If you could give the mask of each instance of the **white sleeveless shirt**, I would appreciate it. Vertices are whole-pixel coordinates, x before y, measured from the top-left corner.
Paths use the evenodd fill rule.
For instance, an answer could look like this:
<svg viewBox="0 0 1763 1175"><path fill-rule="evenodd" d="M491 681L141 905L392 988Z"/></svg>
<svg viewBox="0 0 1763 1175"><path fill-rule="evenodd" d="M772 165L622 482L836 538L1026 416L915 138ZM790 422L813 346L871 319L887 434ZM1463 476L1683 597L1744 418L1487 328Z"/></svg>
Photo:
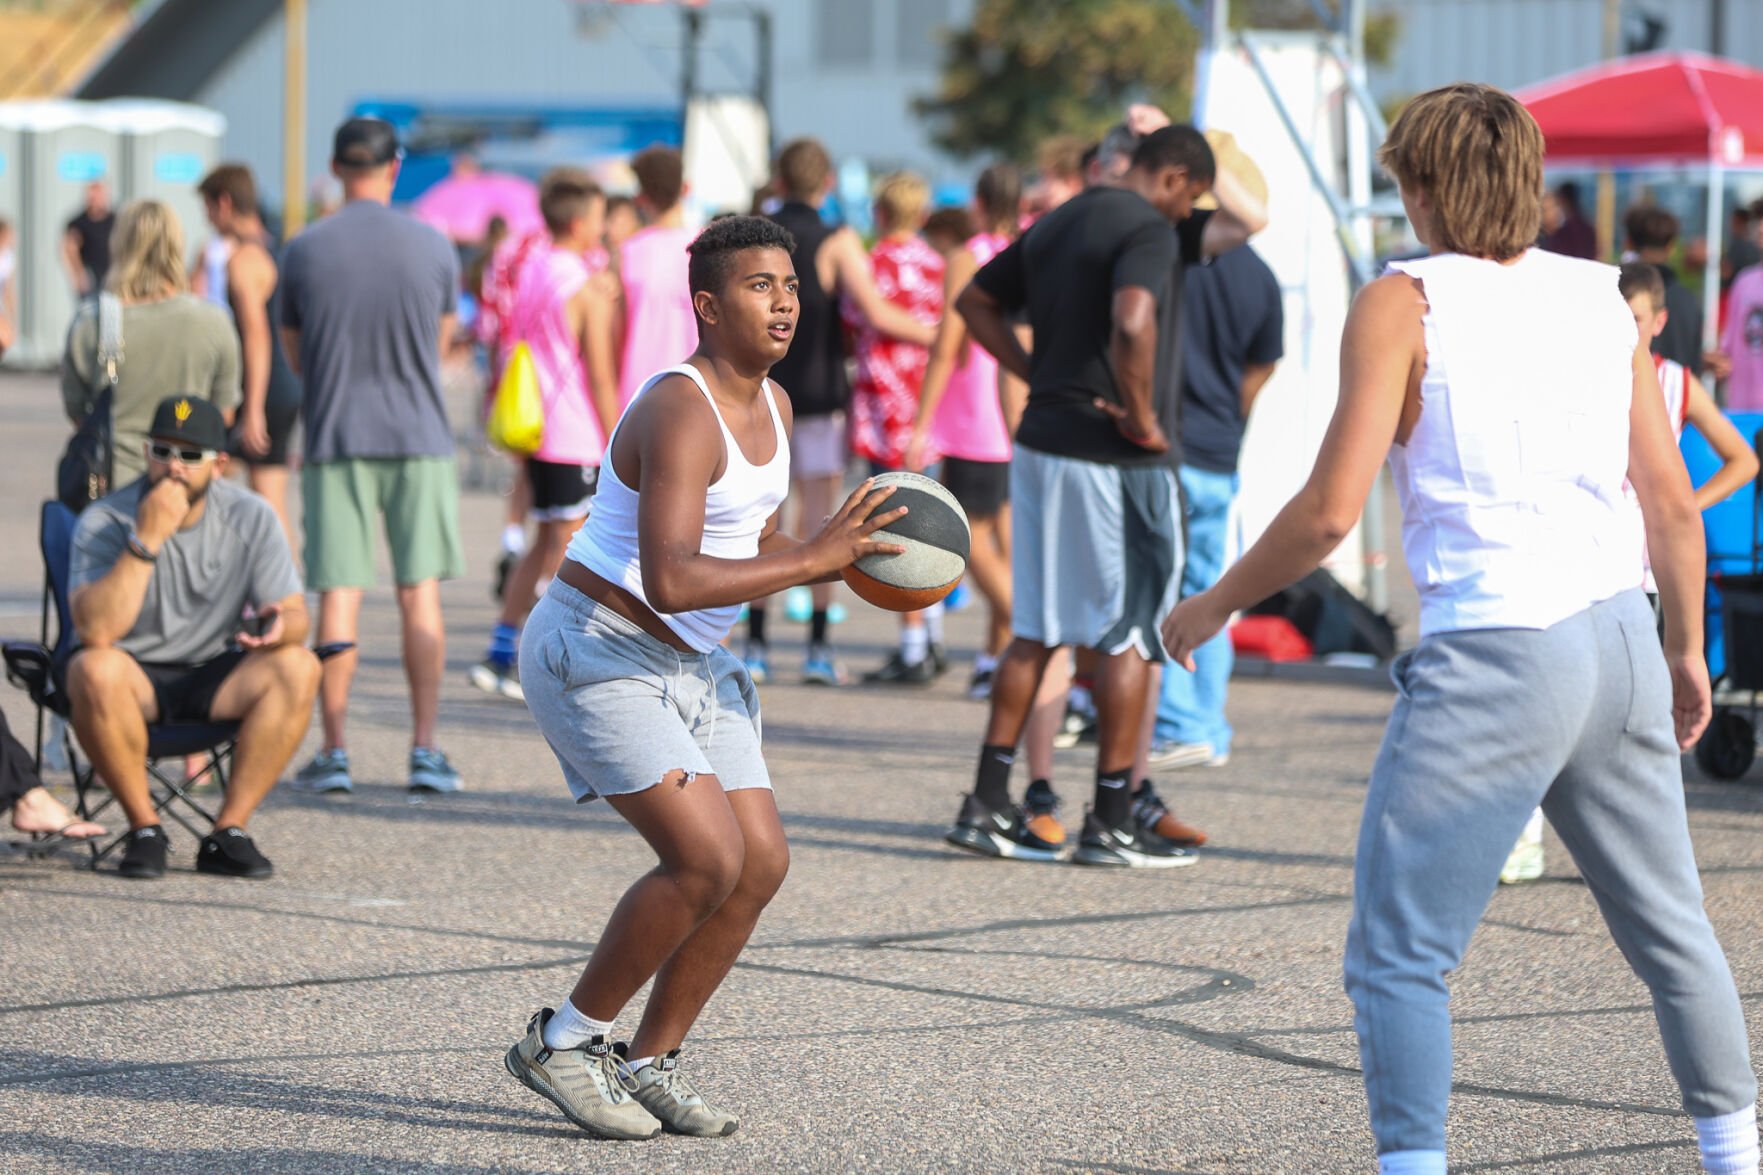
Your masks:
<svg viewBox="0 0 1763 1175"><path fill-rule="evenodd" d="M730 632L742 607L738 604L678 613L664 613L650 605L643 588L638 537L638 491L619 480L612 457L613 445L624 418L647 390L669 374L688 375L709 402L721 430L725 457L725 472L708 488L700 554L725 559L747 559L757 556L760 532L785 498L789 487L789 445L769 380L763 384L776 439L776 455L764 465L750 464L728 427L701 373L690 364L679 364L649 378L630 401L607 443L590 515L569 543L565 556L621 588L646 605L676 634L699 653L710 653Z"/></svg>
<svg viewBox="0 0 1763 1175"><path fill-rule="evenodd" d="M1390 265L1423 284L1426 364L1419 419L1406 445L1393 446L1389 460L1402 503L1404 552L1421 600L1420 635L1476 628L1544 629L1642 582L1640 537L1624 497L1637 330L1612 267L1532 249L1511 265L1449 253Z"/></svg>

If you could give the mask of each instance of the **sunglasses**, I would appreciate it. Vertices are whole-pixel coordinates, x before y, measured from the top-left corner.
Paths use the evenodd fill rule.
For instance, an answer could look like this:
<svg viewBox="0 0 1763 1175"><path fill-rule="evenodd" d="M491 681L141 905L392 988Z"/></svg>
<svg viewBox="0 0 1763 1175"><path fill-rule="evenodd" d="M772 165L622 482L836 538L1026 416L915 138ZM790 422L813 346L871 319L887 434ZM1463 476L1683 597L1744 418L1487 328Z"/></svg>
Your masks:
<svg viewBox="0 0 1763 1175"><path fill-rule="evenodd" d="M153 460L165 463L177 462L187 466L194 466L215 458L218 454L216 450L193 448L186 448L158 442L149 442L147 447L149 455Z"/></svg>

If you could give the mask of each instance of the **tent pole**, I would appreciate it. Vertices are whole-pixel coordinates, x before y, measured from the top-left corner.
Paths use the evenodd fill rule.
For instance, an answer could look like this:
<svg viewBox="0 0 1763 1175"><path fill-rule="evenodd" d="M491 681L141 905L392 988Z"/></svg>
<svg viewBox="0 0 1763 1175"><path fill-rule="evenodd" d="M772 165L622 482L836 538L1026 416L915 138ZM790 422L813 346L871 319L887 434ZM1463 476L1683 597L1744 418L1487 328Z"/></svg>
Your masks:
<svg viewBox="0 0 1763 1175"><path fill-rule="evenodd" d="M1718 319L1720 304L1720 268L1725 222L1724 188L1725 170L1716 155L1712 155L1709 166L1708 179L1706 246L1703 299L1704 320L1701 344L1704 352L1714 349L1718 336Z"/></svg>

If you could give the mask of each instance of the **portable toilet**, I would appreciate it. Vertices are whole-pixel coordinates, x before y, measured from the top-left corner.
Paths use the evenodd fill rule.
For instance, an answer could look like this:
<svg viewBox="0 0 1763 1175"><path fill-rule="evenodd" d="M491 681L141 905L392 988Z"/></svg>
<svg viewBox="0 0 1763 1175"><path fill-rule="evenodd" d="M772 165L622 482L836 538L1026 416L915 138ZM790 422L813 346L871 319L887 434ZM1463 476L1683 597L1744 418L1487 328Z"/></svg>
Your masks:
<svg viewBox="0 0 1763 1175"><path fill-rule="evenodd" d="M192 104L148 99L115 99L99 103L99 117L118 134L121 145L118 185L122 202L152 197L171 207L185 232L187 262L198 252L202 242L210 235L197 185L218 160L227 120L218 112Z"/></svg>
<svg viewBox="0 0 1763 1175"><path fill-rule="evenodd" d="M83 209L87 184L98 180L112 183L112 204L116 201L114 184L119 158L118 138L93 104L58 100L0 103L0 136L16 134L19 145L18 269L15 278L19 318L16 343L6 356L8 365L53 366L59 359L77 298L61 256L66 224Z"/></svg>

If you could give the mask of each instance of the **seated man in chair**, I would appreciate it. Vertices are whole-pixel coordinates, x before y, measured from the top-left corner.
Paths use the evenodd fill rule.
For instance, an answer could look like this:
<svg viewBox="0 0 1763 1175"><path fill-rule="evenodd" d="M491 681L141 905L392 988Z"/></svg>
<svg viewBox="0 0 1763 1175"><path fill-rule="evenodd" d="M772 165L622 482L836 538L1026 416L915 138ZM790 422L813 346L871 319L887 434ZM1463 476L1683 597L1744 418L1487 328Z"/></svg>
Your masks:
<svg viewBox="0 0 1763 1175"><path fill-rule="evenodd" d="M212 833L203 838L196 861L198 872L264 878L273 868L245 832L246 821L277 780L308 726L321 672L316 657L301 644L309 625L300 582L283 530L267 501L225 478L227 430L218 409L200 397L172 397L160 403L147 438L148 473L85 509L74 536L69 590L78 646L66 668L72 727L99 776L115 796L131 827L118 871L129 877L158 877L166 870L167 841L149 792L146 764L149 724L238 722L232 774Z"/></svg>

